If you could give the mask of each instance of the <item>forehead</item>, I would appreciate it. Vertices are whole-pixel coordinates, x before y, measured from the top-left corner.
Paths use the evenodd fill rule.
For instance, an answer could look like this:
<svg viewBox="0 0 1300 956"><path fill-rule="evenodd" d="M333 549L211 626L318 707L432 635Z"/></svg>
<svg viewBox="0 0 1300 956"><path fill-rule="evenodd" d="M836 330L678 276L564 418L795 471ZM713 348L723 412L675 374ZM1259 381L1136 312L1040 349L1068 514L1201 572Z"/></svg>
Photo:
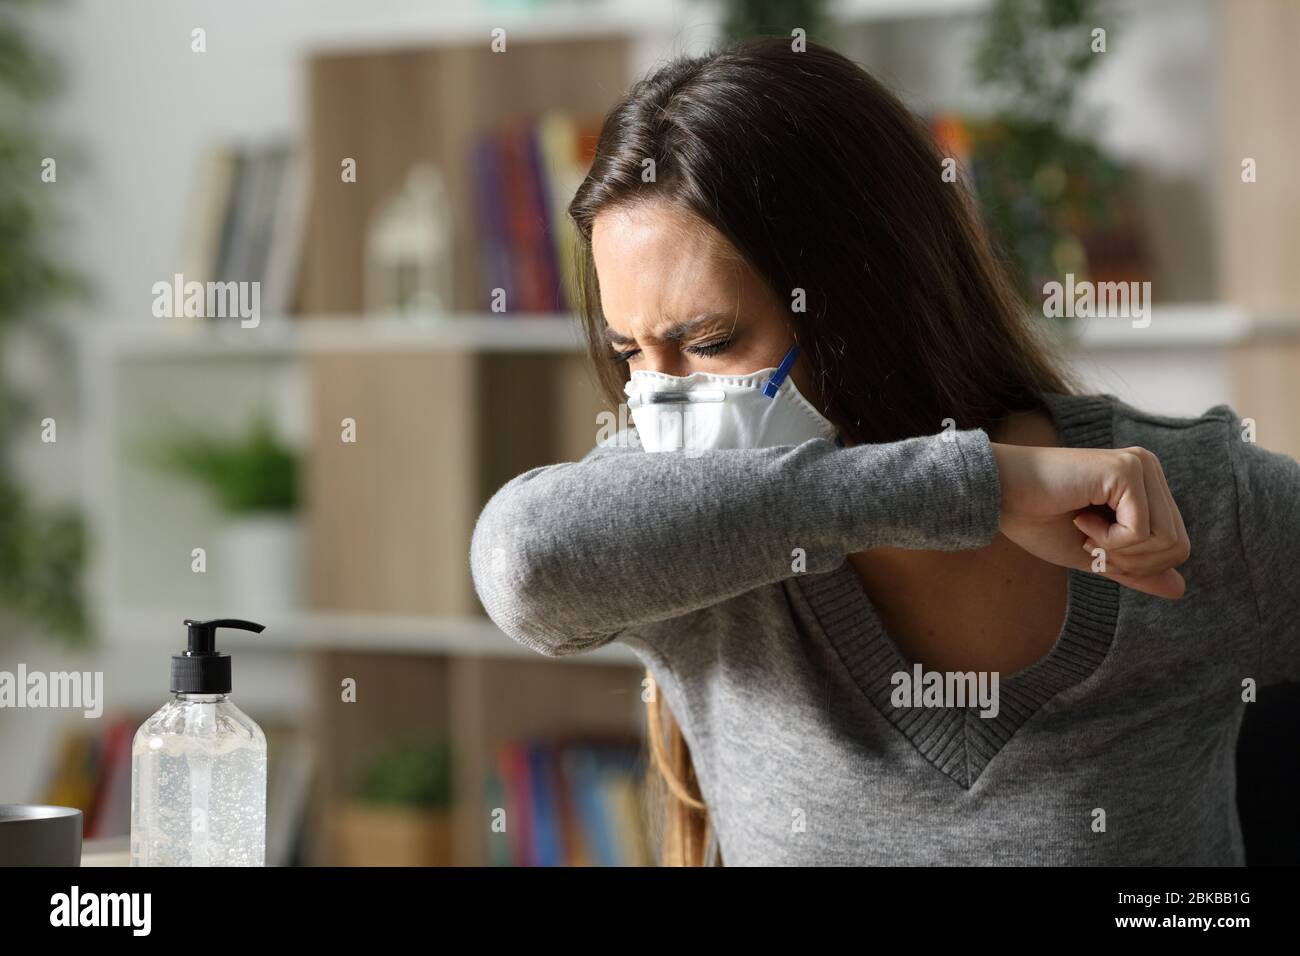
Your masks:
<svg viewBox="0 0 1300 956"><path fill-rule="evenodd" d="M608 325L619 331L655 329L659 324L685 318L686 314L735 306L738 274L747 268L733 247L713 226L682 209L659 203L644 203L610 209L599 214L593 223L592 252L598 275L602 306Z"/></svg>
<svg viewBox="0 0 1300 956"><path fill-rule="evenodd" d="M593 223L593 249L600 247L607 252L612 252L625 242L643 243L659 249L666 243L673 244L688 243L698 250L708 249L723 255L728 251L728 244L712 225L692 212L673 203L651 200L614 206L600 212Z"/></svg>

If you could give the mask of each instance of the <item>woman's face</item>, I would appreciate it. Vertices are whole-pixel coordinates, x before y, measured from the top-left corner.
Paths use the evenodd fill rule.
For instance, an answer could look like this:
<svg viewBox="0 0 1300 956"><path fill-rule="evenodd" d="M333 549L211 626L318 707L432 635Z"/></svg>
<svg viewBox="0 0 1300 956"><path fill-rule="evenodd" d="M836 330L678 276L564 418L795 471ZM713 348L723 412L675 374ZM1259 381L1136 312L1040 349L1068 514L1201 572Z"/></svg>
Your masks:
<svg viewBox="0 0 1300 956"><path fill-rule="evenodd" d="M715 228L689 213L663 203L647 202L601 212L593 222L592 251L598 277L607 335L614 350L633 370L656 371L678 376L703 371L726 375L743 374L778 365L794 341L790 330L788 302L779 299ZM814 401L806 380L806 363L800 357L791 373L797 389Z"/></svg>

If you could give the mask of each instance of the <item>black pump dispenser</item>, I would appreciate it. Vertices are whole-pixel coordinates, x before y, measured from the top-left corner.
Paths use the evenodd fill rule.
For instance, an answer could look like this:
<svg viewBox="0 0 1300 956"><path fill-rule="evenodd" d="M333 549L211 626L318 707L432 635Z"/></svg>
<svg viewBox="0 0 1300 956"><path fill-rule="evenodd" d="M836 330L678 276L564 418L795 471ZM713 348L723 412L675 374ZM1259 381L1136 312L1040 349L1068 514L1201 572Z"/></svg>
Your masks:
<svg viewBox="0 0 1300 956"><path fill-rule="evenodd" d="M215 632L218 627L235 628L257 633L264 631L264 625L239 619L219 619L200 621L187 619L182 622L188 627L188 649L182 654L171 657L170 692L193 694L229 694L232 688L230 656L218 652L215 647Z"/></svg>

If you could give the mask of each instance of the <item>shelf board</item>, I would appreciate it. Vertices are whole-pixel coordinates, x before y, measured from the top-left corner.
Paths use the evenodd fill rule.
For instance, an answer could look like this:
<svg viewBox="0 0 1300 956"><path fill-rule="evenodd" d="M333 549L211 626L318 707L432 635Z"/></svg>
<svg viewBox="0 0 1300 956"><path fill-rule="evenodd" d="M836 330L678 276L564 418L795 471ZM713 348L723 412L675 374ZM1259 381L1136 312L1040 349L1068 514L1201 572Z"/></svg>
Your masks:
<svg viewBox="0 0 1300 956"><path fill-rule="evenodd" d="M1300 322L1294 317L1253 315L1233 306L1217 303L1157 303L1152 306L1147 327L1136 327L1129 317L1098 317L1070 320L1067 329L1071 349L1083 352L1129 351L1177 348L1221 348L1265 340L1280 340L1300 336Z"/></svg>
<svg viewBox="0 0 1300 956"><path fill-rule="evenodd" d="M558 658L548 658L514 641L485 617L448 618L375 614L302 611L281 619L267 618L265 633L254 640L239 643L242 652L346 650L356 652L424 654L446 656L568 661L641 667L640 661L628 646L614 642L594 650ZM127 645L175 653L184 647L185 635L181 621L194 615L194 608L188 611L153 608L122 608L105 611L99 630L108 644Z"/></svg>
<svg viewBox="0 0 1300 956"><path fill-rule="evenodd" d="M490 44L493 29L504 29L507 42L523 43L616 36L638 36L673 33L704 18L713 19L709 6L692 0L647 3L630 0L597 0L585 3L552 3L532 9L495 10L472 6L450 11L442 4L411 8L397 16L380 13L363 18L346 17L333 21L319 17L303 29L303 47L311 54L351 53L374 50L427 49Z"/></svg>
<svg viewBox="0 0 1300 956"><path fill-rule="evenodd" d="M464 314L425 319L385 316L328 316L264 318L256 328L242 329L235 320L177 319L105 322L86 327L95 347L116 358L135 361L282 358L313 352L448 350L531 353L581 353L586 349L578 318L569 314L522 314L518 315ZM1137 328L1126 318L1071 319L1066 331L1072 348L1082 351L1182 347L1220 347L1300 334L1300 317L1256 316L1223 303L1172 303L1153 305L1149 327Z"/></svg>
<svg viewBox="0 0 1300 956"><path fill-rule="evenodd" d="M265 317L256 327L242 328L236 319L175 319L105 322L86 327L94 348L121 360L163 360L243 358L283 358L298 354L325 351L381 351L446 350L535 353L580 352L586 348L577 317L567 314L520 314L516 315L466 314L424 319L384 316L359 316Z"/></svg>
<svg viewBox="0 0 1300 956"><path fill-rule="evenodd" d="M413 8L394 16L380 12L361 21L351 17L318 17L304 29L303 46L312 54L347 53L374 50L422 49L489 44L492 29L505 29L507 42L535 42L612 36L635 37L695 35L717 28L722 19L722 4L715 0L592 0L565 3L554 1L527 9L487 9L470 6L450 11L439 5ZM987 8L989 0L834 0L828 9L831 21L846 24L964 15Z"/></svg>
<svg viewBox="0 0 1300 956"><path fill-rule="evenodd" d="M830 15L834 20L844 23L913 19L963 15L982 11L989 6L989 0L834 0L830 5Z"/></svg>

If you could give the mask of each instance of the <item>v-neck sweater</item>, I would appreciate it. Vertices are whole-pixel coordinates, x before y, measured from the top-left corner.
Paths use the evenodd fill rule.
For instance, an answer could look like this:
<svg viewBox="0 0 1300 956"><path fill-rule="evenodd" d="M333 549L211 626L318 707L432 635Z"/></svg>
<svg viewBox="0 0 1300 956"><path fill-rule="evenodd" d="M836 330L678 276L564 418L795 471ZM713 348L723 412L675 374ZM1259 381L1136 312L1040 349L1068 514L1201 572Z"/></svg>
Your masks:
<svg viewBox="0 0 1300 956"><path fill-rule="evenodd" d="M644 663L688 744L716 847L726 865L1073 864L1242 864L1244 855L1235 797L1235 748L1244 709L1273 683L1300 679L1300 594L1291 581L1300 560L1300 464L1257 446L1233 409L1221 404L1194 418L1146 414L1109 395L1043 395L1065 446L1084 448L1144 446L1157 454L1192 541L1184 598L1173 602L1124 588L1103 573L1069 570L1065 621L1048 653L1011 675L920 672L931 693L901 691L918 672L888 635L847 555L881 546L945 550L985 547L997 536L1001 487L989 437L979 428L843 449L819 438L790 446L683 454L646 454L629 429L600 444L582 460L532 469L497 490L476 522L469 561L485 613L510 637L546 656L568 656L620 640ZM995 708L973 700L975 687L996 688Z"/></svg>

